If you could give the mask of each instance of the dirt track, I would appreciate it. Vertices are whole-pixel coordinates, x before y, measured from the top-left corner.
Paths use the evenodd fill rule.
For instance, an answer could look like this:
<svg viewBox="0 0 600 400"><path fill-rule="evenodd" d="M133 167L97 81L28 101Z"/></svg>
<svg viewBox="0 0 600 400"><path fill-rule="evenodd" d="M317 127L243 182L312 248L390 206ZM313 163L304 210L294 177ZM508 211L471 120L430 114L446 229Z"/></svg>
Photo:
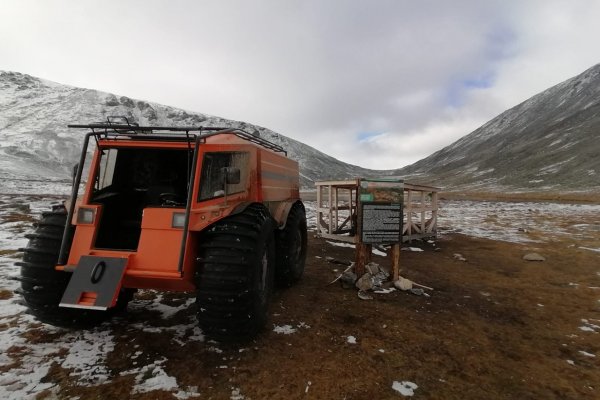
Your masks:
<svg viewBox="0 0 600 400"><path fill-rule="evenodd" d="M527 262L520 259L530 249L523 245L471 238L457 234L445 237L436 244L442 249L434 252L432 244L421 244L425 252L402 252L403 275L435 288L430 298L401 292L377 295L370 301L358 300L355 290L344 290L337 284L327 285L343 267L326 261L325 256L347 261L353 257L353 249L335 247L311 236L306 275L298 286L275 293L269 329L255 341L243 346L226 347L219 344L187 340L194 333L191 327L179 340L170 330L149 328L189 324L194 318L195 304L183 309L168 319L144 307L156 294L142 291L127 314L98 329L114 334L115 347L105 361L110 378L108 383L86 387L56 363L44 379L57 384L54 390L61 399L79 395L81 399L109 398L172 399L174 392L158 390L130 395L136 375L123 372L167 358L160 366L168 375L176 378L180 388L197 386L196 392L204 399L278 399L301 398L326 399L384 399L403 398L391 388L394 381L410 381L418 385L413 398L458 399L598 399L600 395L600 290L591 288L600 286L599 254L579 249L567 249L567 244L537 245L536 250L548 258L545 262ZM32 329L27 334L29 342L50 343L63 333L50 333L45 329ZM170 295L163 297L163 303L173 306L184 304L190 296ZM287 325L297 330L290 334L275 333L273 327ZM462 262L453 258L454 253L461 253L468 261ZM386 259L375 255L374 260L386 266ZM356 337L356 344L348 343L348 336ZM151 379L154 373L149 369L144 379ZM18 356L18 346L11 351Z"/></svg>

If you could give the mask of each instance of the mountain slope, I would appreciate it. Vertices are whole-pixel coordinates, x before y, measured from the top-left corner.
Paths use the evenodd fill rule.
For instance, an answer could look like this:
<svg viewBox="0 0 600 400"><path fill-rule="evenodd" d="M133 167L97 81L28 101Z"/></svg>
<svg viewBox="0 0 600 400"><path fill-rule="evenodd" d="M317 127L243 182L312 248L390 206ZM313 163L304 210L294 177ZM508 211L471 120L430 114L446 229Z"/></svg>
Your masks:
<svg viewBox="0 0 600 400"><path fill-rule="evenodd" d="M537 191L568 190L600 190L600 63L579 75L544 91L501 114L470 134L426 158L395 172L413 181L421 181L443 186L448 190L522 190Z"/></svg>
<svg viewBox="0 0 600 400"><path fill-rule="evenodd" d="M213 126L236 127L252 131L258 131L263 138L281 145L288 151L288 155L300 163L302 187L312 188L316 180L351 178L357 176L375 175L379 172L344 163L309 146L265 128L242 122L229 120L98 91L73 87L52 82L15 72L0 72L0 181L69 180L72 165L78 160L84 135L81 130L67 129L67 123L86 123L105 120L107 116L124 116L143 125L184 126ZM4 189L0 183L0 193Z"/></svg>
<svg viewBox="0 0 600 400"><path fill-rule="evenodd" d="M553 87L504 112L470 134L415 164L395 171L375 171L344 163L311 147L262 127L106 93L94 90L78 88L51 82L15 72L0 72L0 193L18 188L20 182L59 180L69 181L71 167L79 157L83 135L82 131L66 129L68 123L85 123L104 120L107 115L122 115L145 125L196 126L200 125L234 127L259 132L263 138L281 145L288 150L289 156L300 163L301 185L305 188L314 188L314 181L332 179L338 180L361 176L397 175L408 181L439 186L448 191L548 191L600 191L600 63L577 76Z"/></svg>

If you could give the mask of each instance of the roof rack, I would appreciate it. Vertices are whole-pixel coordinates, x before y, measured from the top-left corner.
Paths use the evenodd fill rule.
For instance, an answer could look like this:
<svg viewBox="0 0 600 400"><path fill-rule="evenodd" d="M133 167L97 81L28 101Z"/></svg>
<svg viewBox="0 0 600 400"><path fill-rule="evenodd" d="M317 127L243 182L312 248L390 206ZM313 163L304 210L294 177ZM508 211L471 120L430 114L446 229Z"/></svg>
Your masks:
<svg viewBox="0 0 600 400"><path fill-rule="evenodd" d="M86 124L69 124L68 128L80 128L91 129L91 133L98 138L116 138L122 136L145 140L181 140L191 142L197 138L202 139L221 134L232 134L243 139L274 151L284 153L287 157L287 152L283 147L243 130L238 128L224 127L192 126L185 127L177 126L140 126L136 123L132 123L125 117L117 117L109 116L106 122L101 122Z"/></svg>

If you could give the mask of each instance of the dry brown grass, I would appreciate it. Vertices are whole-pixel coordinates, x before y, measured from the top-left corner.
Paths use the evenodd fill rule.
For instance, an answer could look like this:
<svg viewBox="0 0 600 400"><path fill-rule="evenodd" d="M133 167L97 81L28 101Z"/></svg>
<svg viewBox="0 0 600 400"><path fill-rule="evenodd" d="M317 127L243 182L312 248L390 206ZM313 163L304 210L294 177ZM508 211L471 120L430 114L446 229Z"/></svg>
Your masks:
<svg viewBox="0 0 600 400"><path fill-rule="evenodd" d="M482 191L476 192L459 192L445 191L440 193L440 197L451 200L468 200L491 201L545 201L558 202L581 203L589 203L600 204L600 193L596 192L587 193L571 192L558 193L542 192L526 192L522 193L516 192L508 192L504 193L496 192L486 192ZM316 201L316 191L302 191L301 198L306 201Z"/></svg>
<svg viewBox="0 0 600 400"><path fill-rule="evenodd" d="M126 371L166 358L163 368L168 375L176 377L179 387L197 386L202 398L230 399L232 387L239 388L244 396L255 399L285 399L306 397L307 382L311 381L308 396L321 399L394 399L399 395L390 388L394 380L407 380L419 384L416 395L423 398L464 399L502 399L525 398L597 399L600 370L600 358L583 357L581 350L600 355L597 333L579 331L582 318L600 319L600 292L587 287L600 286L598 254L569 247L570 241L526 245L478 239L456 234L438 241L439 251L429 244L423 244L424 253L402 252L401 261L404 275L415 281L435 288L429 298L401 292L375 296L371 301L359 301L355 291L329 284L341 266L325 262L325 255L344 260L353 258L353 249L334 247L311 235L306 275L296 287L276 292L272 302L270 322L265 333L247 345L227 346L216 343L174 342L172 332L146 332L131 325L167 326L189 322L195 311L195 305L176 314L168 321L162 320L156 313L137 309L111 325L116 347L105 360L111 375L109 383L93 386L82 386L60 365L54 365L44 380L57 384L61 399L79 395L81 399L111 398L170 399L174 395L163 390L131 395L135 374L121 375ZM39 330L28 335L28 340L38 343L51 342L54 337ZM521 259L529 251L541 252L547 259L544 263L531 263ZM190 298L189 294L167 294L164 303L178 305ZM286 324L299 329L292 335L281 335L273 332L273 326ZM154 296L152 292L141 292L138 299L146 301ZM376 256L374 261L387 266L390 260ZM355 346L346 342L349 334L358 338ZM462 263L452 256L461 253L468 260ZM213 347L219 347L223 353L213 352ZM132 362L136 351L143 352ZM575 367L566 363L574 359Z"/></svg>
<svg viewBox="0 0 600 400"><path fill-rule="evenodd" d="M479 192L440 192L440 197L451 200L467 200L490 201L545 201L571 203L589 203L600 204L600 193L563 193L535 192L519 193Z"/></svg>
<svg viewBox="0 0 600 400"><path fill-rule="evenodd" d="M32 223L37 221L37 218L28 213L22 213L10 212L12 213L8 213L2 217L2 223L24 222L28 223Z"/></svg>

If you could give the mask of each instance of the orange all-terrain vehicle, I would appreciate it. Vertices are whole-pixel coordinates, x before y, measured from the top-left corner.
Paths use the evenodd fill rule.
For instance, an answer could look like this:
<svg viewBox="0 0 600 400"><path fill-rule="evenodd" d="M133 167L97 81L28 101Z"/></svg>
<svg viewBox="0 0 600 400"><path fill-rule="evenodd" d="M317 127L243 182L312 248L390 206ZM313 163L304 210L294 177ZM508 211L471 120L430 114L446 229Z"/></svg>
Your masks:
<svg viewBox="0 0 600 400"><path fill-rule="evenodd" d="M199 325L208 336L217 339L233 339L255 336L266 323L268 301L275 281L287 287L300 278L304 270L307 239L305 209L299 198L299 174L297 162L287 158L285 150L277 145L239 129L211 127L145 127L112 117L105 123L68 126L92 130L85 137L80 161L75 170L70 201L44 214L29 239L21 265L21 292L31 313L43 322L61 326L88 326L102 321L127 305L136 289L153 289L196 293ZM84 193L78 196L90 138L96 145Z"/></svg>

